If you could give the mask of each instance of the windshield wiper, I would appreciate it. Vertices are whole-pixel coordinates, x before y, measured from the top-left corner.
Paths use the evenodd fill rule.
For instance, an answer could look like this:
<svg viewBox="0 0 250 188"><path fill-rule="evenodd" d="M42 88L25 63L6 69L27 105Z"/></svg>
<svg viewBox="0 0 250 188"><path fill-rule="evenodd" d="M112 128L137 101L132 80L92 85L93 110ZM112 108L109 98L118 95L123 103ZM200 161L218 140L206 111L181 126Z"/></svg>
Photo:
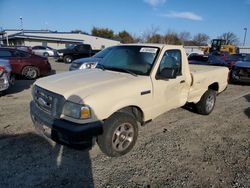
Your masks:
<svg viewBox="0 0 250 188"><path fill-rule="evenodd" d="M138 75L131 71L127 69L123 68L111 67L106 68L109 70L112 70L117 71L124 72L128 73L136 77L138 76Z"/></svg>

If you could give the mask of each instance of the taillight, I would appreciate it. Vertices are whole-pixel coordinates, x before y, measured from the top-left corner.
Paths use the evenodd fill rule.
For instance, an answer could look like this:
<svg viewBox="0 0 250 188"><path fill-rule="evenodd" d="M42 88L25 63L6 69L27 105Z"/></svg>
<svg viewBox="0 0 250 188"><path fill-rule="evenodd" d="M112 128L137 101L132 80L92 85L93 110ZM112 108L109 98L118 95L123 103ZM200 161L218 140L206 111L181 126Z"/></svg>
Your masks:
<svg viewBox="0 0 250 188"><path fill-rule="evenodd" d="M44 60L45 64L50 65L49 61L46 59Z"/></svg>
<svg viewBox="0 0 250 188"><path fill-rule="evenodd" d="M5 68L1 66L0 67L0 76L2 76L5 71Z"/></svg>

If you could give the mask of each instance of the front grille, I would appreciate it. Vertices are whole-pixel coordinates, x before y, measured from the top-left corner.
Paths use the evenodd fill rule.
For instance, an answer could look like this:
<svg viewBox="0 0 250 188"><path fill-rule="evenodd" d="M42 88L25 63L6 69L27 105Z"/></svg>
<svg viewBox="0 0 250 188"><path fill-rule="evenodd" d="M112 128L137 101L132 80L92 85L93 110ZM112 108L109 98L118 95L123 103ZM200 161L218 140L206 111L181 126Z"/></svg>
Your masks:
<svg viewBox="0 0 250 188"><path fill-rule="evenodd" d="M250 68L236 68L235 71L237 76L239 76L250 77Z"/></svg>
<svg viewBox="0 0 250 188"><path fill-rule="evenodd" d="M35 85L33 89L33 95L34 101L37 107L39 107L41 110L54 117L59 118L61 114L63 105L65 100L64 101L64 97L55 93L49 91Z"/></svg>

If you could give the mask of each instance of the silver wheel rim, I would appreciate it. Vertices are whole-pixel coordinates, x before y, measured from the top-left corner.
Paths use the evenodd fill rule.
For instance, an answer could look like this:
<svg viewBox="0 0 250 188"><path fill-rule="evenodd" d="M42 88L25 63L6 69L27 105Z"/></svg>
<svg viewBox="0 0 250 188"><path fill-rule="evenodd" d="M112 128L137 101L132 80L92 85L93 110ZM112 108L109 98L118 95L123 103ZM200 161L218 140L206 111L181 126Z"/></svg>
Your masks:
<svg viewBox="0 0 250 188"><path fill-rule="evenodd" d="M213 95L209 95L206 101L206 108L207 112L210 112L213 108L215 101L214 100L214 96Z"/></svg>
<svg viewBox="0 0 250 188"><path fill-rule="evenodd" d="M129 123L123 123L119 125L114 132L113 136L112 137L112 146L114 150L121 152L127 149L131 144L134 139L134 130L133 126Z"/></svg>
<svg viewBox="0 0 250 188"><path fill-rule="evenodd" d="M37 72L34 68L30 67L28 68L27 68L25 72L25 76L28 78L36 78L37 74Z"/></svg>

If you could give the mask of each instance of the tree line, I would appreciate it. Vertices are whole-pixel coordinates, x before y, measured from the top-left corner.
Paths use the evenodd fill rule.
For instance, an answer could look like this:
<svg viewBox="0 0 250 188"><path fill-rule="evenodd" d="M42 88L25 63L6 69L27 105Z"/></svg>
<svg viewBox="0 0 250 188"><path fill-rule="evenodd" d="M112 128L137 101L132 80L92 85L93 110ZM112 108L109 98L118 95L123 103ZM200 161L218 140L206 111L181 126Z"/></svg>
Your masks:
<svg viewBox="0 0 250 188"><path fill-rule="evenodd" d="M144 43L161 43L177 45L194 46L204 46L208 45L210 38L207 34L203 33L198 33L192 36L190 32L185 31L178 33L174 31L168 30L166 33L162 34L159 33L159 27L157 27L151 26L151 27L140 34L140 36L134 35L125 30L116 33L111 29L107 28L103 28L93 27L91 31L91 35L110 39L118 40L122 43L135 43L139 42ZM217 37L217 38L226 40L226 43L229 44L238 45L239 43L239 39L237 35L232 32L225 32ZM71 31L73 33L79 33L86 34L90 34L79 29L76 29Z"/></svg>

